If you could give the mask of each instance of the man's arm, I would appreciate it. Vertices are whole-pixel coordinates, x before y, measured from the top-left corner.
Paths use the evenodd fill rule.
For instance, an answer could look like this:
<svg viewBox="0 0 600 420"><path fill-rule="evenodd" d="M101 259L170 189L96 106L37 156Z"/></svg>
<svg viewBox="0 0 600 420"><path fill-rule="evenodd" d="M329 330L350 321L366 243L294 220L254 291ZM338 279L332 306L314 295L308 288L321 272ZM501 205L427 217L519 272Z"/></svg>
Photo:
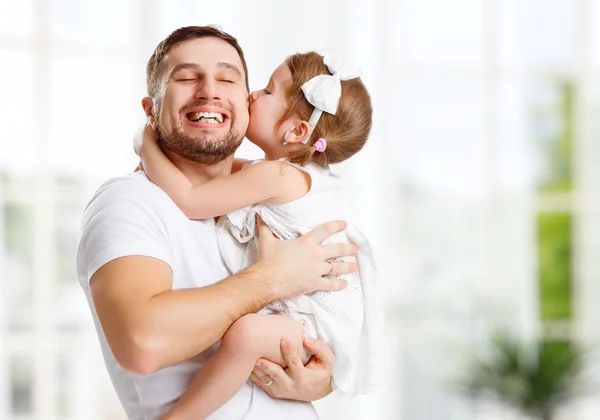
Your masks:
<svg viewBox="0 0 600 420"><path fill-rule="evenodd" d="M91 279L90 288L96 310L111 349L117 361L126 369L139 374L146 374L189 359L217 342L233 322L244 314L257 311L274 299L274 293L269 287L268 270L260 270L260 278L257 278L258 267L254 266L215 284L201 288L184 290L172 290L172 271L165 262L150 257L130 256L114 260L101 267Z"/></svg>
<svg viewBox="0 0 600 420"><path fill-rule="evenodd" d="M148 257L132 256L115 259L98 269L91 279L90 289L98 317L115 358L125 369L141 374L147 374L181 362L201 352L219 340L232 323L242 315L257 311L271 301L321 290L339 290L345 286L345 282L323 278L331 269L326 260L355 253L355 246L348 244L321 245L327 237L346 228L342 222L329 222L295 240L278 241L263 223L259 223L259 261L244 271L210 286L194 289L172 291L172 272L165 262ZM334 262L332 276L356 271L356 264Z"/></svg>

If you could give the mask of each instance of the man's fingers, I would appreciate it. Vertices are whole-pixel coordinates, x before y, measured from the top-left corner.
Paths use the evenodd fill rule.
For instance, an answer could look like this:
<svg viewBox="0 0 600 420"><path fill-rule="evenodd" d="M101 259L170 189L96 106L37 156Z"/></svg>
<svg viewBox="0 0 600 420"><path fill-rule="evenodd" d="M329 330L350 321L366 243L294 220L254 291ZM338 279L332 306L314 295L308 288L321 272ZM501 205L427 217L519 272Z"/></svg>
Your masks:
<svg viewBox="0 0 600 420"><path fill-rule="evenodd" d="M250 375L249 379L250 379L255 383L260 386L265 384L267 381L264 380L253 372Z"/></svg>
<svg viewBox="0 0 600 420"><path fill-rule="evenodd" d="M321 244L327 239L334 234L342 231L346 229L347 224L343 221L330 221L318 226L303 236L309 238L316 243Z"/></svg>
<svg viewBox="0 0 600 420"><path fill-rule="evenodd" d="M259 383L264 383L264 380L260 377L253 371L254 372L251 372L249 379L250 379L254 382L258 384Z"/></svg>
<svg viewBox="0 0 600 420"><path fill-rule="evenodd" d="M264 384L268 383L272 380L270 376L260 368L259 367L255 367L251 374L250 380L251 379L258 384Z"/></svg>
<svg viewBox="0 0 600 420"><path fill-rule="evenodd" d="M325 259L333 259L343 257L354 256L358 253L358 249L355 244L347 243L332 243L324 246L323 249L323 254Z"/></svg>
<svg viewBox="0 0 600 420"><path fill-rule="evenodd" d="M298 374L304 366L302 362L301 357L296 348L290 345L288 341L282 338L280 347L281 347L282 354L292 375Z"/></svg>
<svg viewBox="0 0 600 420"><path fill-rule="evenodd" d="M271 386L274 384L267 386L265 382L259 378L256 374L252 373L251 372L250 378L256 385L264 391L271 396L273 396L273 394L274 388Z"/></svg>
<svg viewBox="0 0 600 420"><path fill-rule="evenodd" d="M263 381L268 382L270 379L267 374L262 368L263 364L263 362L266 362L265 359L260 359L260 365L255 365L253 369L253 374L258 378L261 380L265 380Z"/></svg>
<svg viewBox="0 0 600 420"><path fill-rule="evenodd" d="M315 339L306 338L303 343L305 348L313 354L313 357L309 363L321 363L327 365L328 367L333 365L335 358L334 354L330 349L323 341Z"/></svg>
<svg viewBox="0 0 600 420"><path fill-rule="evenodd" d="M323 277L330 277L337 276L345 274L349 274L357 272L358 266L356 262L326 262Z"/></svg>
<svg viewBox="0 0 600 420"><path fill-rule="evenodd" d="M286 373L282 367L277 364L265 359L260 359L260 366L255 366L253 371L259 378L264 379L264 382L268 382L272 380L277 383L279 387L289 386L288 385L291 381L291 380Z"/></svg>
<svg viewBox="0 0 600 420"><path fill-rule="evenodd" d="M346 288L348 284L347 280L341 279L333 279L323 278L317 290L333 292L342 290Z"/></svg>

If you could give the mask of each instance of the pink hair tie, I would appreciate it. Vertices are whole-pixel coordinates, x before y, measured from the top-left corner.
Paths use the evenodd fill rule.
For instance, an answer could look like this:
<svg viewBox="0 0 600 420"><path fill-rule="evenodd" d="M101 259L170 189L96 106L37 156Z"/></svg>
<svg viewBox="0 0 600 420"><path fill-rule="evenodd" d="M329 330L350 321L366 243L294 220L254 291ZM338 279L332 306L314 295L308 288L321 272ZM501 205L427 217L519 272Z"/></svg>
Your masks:
<svg viewBox="0 0 600 420"><path fill-rule="evenodd" d="M313 145L318 152L322 153L326 150L327 144L326 140L323 138L318 138Z"/></svg>

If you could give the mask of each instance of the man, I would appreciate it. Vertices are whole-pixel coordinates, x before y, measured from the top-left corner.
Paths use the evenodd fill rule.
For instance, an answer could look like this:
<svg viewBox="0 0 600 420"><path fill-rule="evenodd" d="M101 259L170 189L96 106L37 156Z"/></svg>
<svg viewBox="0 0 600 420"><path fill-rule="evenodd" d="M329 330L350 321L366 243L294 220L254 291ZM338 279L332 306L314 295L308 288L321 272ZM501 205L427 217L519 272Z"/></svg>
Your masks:
<svg viewBox="0 0 600 420"><path fill-rule="evenodd" d="M325 274L337 275L356 271L356 264L326 262L333 258L355 254L354 246L347 244L321 245L327 237L345 228L344 222L330 222L295 240L279 242L264 224L259 224L259 261L242 272L230 276L219 254L214 220L189 221L165 193L147 179L142 171L106 182L94 196L85 211L83 232L78 251L78 274L93 315L107 367L124 409L130 419L156 419L169 410L185 390L196 371L215 350L215 345L234 321L243 315L257 311L272 301L318 290L336 291L346 286L344 281L325 279ZM242 51L235 38L212 27L188 27L177 30L158 45L147 66L148 97L141 101L150 123L158 129L162 149L193 183L199 183L231 173L234 152L241 142L249 121L247 68ZM334 356L321 342L305 344L316 356L306 367L302 366L299 354L282 342L282 350L290 367L286 371L267 361L261 361L251 378L258 387L248 383L225 405L210 418L216 420L280 418L284 415L290 420L318 418L310 402L331 393L330 378ZM209 112L216 121L195 122L198 112Z"/></svg>

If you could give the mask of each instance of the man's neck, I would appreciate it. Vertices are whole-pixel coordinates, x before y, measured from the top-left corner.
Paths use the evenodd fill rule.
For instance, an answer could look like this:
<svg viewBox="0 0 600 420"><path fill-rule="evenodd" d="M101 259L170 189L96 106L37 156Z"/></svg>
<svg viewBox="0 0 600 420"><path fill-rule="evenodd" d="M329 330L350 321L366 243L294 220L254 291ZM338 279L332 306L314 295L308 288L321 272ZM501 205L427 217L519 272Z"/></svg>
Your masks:
<svg viewBox="0 0 600 420"><path fill-rule="evenodd" d="M193 185L200 185L211 180L230 175L234 157L231 155L219 163L210 165L197 163L186 159L176 154L167 151L166 156L172 161L175 166L177 166Z"/></svg>

